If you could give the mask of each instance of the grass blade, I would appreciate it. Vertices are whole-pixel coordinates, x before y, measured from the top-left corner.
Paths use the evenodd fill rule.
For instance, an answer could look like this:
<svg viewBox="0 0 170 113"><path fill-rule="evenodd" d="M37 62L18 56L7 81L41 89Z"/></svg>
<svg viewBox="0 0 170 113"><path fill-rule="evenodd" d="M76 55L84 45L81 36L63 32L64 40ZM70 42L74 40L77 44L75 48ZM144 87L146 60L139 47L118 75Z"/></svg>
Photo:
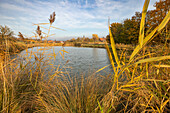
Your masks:
<svg viewBox="0 0 170 113"><path fill-rule="evenodd" d="M103 108L101 106L99 101L97 100L99 108L100 108L101 113L103 113Z"/></svg>

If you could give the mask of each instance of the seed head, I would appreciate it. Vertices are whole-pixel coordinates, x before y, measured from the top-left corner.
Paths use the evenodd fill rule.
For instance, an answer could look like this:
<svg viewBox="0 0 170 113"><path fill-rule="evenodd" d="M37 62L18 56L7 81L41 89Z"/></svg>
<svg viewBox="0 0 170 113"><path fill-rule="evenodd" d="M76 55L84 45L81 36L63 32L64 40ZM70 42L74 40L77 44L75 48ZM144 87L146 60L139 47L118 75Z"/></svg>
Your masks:
<svg viewBox="0 0 170 113"><path fill-rule="evenodd" d="M41 31L39 26L38 25L36 32L40 37L41 35Z"/></svg>
<svg viewBox="0 0 170 113"><path fill-rule="evenodd" d="M54 11L53 14L50 15L50 18L49 21L51 25L55 20L55 17L56 15Z"/></svg>
<svg viewBox="0 0 170 113"><path fill-rule="evenodd" d="M19 35L18 35L21 40L24 40L24 37L22 33L20 32L19 31Z"/></svg>

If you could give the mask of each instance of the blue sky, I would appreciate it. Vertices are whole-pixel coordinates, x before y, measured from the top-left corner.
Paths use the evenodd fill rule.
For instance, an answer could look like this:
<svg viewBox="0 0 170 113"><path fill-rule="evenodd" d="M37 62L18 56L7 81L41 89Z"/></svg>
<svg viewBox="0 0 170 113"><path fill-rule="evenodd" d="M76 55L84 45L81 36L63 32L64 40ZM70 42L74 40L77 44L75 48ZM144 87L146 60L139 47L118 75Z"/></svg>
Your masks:
<svg viewBox="0 0 170 113"><path fill-rule="evenodd" d="M33 36L33 33L37 26L33 26L33 23L47 23L49 22L48 18L52 12L56 11L56 19L53 26L67 30L65 31L61 31L55 29L51 30L51 34L55 33L54 37L50 37L50 39L63 40L84 36L88 37L92 37L92 34L97 34L101 37L108 35L108 30L107 26L108 18L109 16L111 23L116 22L121 22L127 18L131 18L135 13L137 11L141 12L143 4L144 4L144 0L0 0L0 25L7 25L14 31L17 36L19 31L28 37ZM157 0L150 0L149 10L154 9L153 5ZM42 28L43 32L47 32L47 31ZM48 27L47 25L43 27Z"/></svg>

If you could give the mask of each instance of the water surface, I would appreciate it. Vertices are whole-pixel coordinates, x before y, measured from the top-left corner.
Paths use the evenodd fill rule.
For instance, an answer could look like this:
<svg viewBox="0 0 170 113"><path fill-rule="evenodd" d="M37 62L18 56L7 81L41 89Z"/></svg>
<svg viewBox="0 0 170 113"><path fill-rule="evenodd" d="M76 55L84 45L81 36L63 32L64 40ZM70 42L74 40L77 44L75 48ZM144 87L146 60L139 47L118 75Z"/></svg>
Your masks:
<svg viewBox="0 0 170 113"><path fill-rule="evenodd" d="M37 47L31 48L26 51L27 50L22 51L20 54L23 59L31 59L29 60L34 61L36 60L35 56L39 58L39 59L43 58L43 60L48 60L49 64L53 64L55 67L55 68L59 67L62 68L62 67L66 69L67 71L73 75L86 74L95 72L105 66L110 64L109 58L108 58L106 49L102 48L91 48L73 47L66 47L57 46L53 47L49 47L51 48L45 47L47 48L41 47ZM113 72L111 70L111 65L100 72L99 73L103 75L106 75ZM63 53L63 49L68 52L64 52L64 55ZM50 70L51 68L47 69ZM55 70L57 69L52 68ZM30 56L31 54L31 58Z"/></svg>

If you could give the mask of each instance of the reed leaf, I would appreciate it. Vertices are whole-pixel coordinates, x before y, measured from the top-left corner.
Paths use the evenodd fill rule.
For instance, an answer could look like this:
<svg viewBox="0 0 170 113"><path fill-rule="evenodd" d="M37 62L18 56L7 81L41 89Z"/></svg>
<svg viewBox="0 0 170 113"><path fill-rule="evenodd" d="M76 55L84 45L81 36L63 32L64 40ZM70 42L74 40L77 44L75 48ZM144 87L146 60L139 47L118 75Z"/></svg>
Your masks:
<svg viewBox="0 0 170 113"><path fill-rule="evenodd" d="M59 52L63 59L64 59L64 55L60 52Z"/></svg>
<svg viewBox="0 0 170 113"><path fill-rule="evenodd" d="M151 94L151 96L146 106L144 111L145 111L152 99L154 95Z"/></svg>
<svg viewBox="0 0 170 113"><path fill-rule="evenodd" d="M47 35L50 36L54 36L56 34L50 34L52 35Z"/></svg>
<svg viewBox="0 0 170 113"><path fill-rule="evenodd" d="M47 35L47 33L43 32L42 33L46 35Z"/></svg>
<svg viewBox="0 0 170 113"><path fill-rule="evenodd" d="M163 60L170 59L170 56L163 56L159 57L154 57L140 60L134 64L144 63L149 62L150 62Z"/></svg>
<svg viewBox="0 0 170 113"><path fill-rule="evenodd" d="M54 36L56 34L50 34L52 35L48 35L43 38L47 38L51 36Z"/></svg>
<svg viewBox="0 0 170 113"><path fill-rule="evenodd" d="M32 36L29 38L33 38L38 36Z"/></svg>
<svg viewBox="0 0 170 113"><path fill-rule="evenodd" d="M129 87L140 86L140 84L129 84L121 86L122 88L125 87Z"/></svg>
<svg viewBox="0 0 170 113"><path fill-rule="evenodd" d="M111 65L110 64L108 65L107 65L101 68L94 73L97 73L101 71L107 67Z"/></svg>
<svg viewBox="0 0 170 113"><path fill-rule="evenodd" d="M165 105L170 101L170 99L168 99L161 105L160 109L163 111L164 110L162 110Z"/></svg>
<svg viewBox="0 0 170 113"><path fill-rule="evenodd" d="M105 44L106 49L109 57L109 59L114 70L115 71L114 61L111 53L107 44Z"/></svg>
<svg viewBox="0 0 170 113"><path fill-rule="evenodd" d="M49 30L47 28L40 26L42 28L46 30Z"/></svg>
<svg viewBox="0 0 170 113"><path fill-rule="evenodd" d="M128 92L134 92L136 91L131 89L125 88L127 89L120 89L120 90Z"/></svg>
<svg viewBox="0 0 170 113"><path fill-rule="evenodd" d="M131 61L134 57L134 56L138 55L137 54L141 49L140 45L137 45L137 46L132 53L129 60L131 63ZM148 41L150 40L148 39L151 39L153 35L154 35L157 30L156 28L147 36L146 37L144 40L143 45Z"/></svg>
<svg viewBox="0 0 170 113"><path fill-rule="evenodd" d="M170 68L170 65L154 65L155 67L160 68Z"/></svg>
<svg viewBox="0 0 170 113"><path fill-rule="evenodd" d="M143 41L143 47L147 42L148 44L148 41L154 38L153 36L156 32L157 31L161 32L159 31L162 30L168 22L170 19L170 10L168 13L159 26L158 26L148 35L147 35ZM139 44L134 50L131 55L129 60L131 61L134 57L134 55L135 57L137 53L141 50L141 46Z"/></svg>
<svg viewBox="0 0 170 113"><path fill-rule="evenodd" d="M140 25L139 39L139 44L141 48L143 44L144 34L144 30L145 26L144 28L145 23L145 19L148 7L150 0L145 0L144 7L143 5L142 17Z"/></svg>
<svg viewBox="0 0 170 113"><path fill-rule="evenodd" d="M158 28L158 32L160 32L165 26L169 21L170 19L170 11L168 11L168 13L161 23Z"/></svg>
<svg viewBox="0 0 170 113"><path fill-rule="evenodd" d="M66 51L65 51L64 47L61 51L63 51L63 53L70 53Z"/></svg>
<svg viewBox="0 0 170 113"><path fill-rule="evenodd" d="M111 30L110 26L110 22L108 21L109 26L108 24L110 37L111 46L113 53L114 56L117 64L119 68L120 64L119 59L117 53L115 43Z"/></svg>
<svg viewBox="0 0 170 113"><path fill-rule="evenodd" d="M51 23L39 23L37 24L32 24L35 25L46 25Z"/></svg>
<svg viewBox="0 0 170 113"><path fill-rule="evenodd" d="M64 31L66 31L66 30L59 28L52 26L50 27L57 29Z"/></svg>

